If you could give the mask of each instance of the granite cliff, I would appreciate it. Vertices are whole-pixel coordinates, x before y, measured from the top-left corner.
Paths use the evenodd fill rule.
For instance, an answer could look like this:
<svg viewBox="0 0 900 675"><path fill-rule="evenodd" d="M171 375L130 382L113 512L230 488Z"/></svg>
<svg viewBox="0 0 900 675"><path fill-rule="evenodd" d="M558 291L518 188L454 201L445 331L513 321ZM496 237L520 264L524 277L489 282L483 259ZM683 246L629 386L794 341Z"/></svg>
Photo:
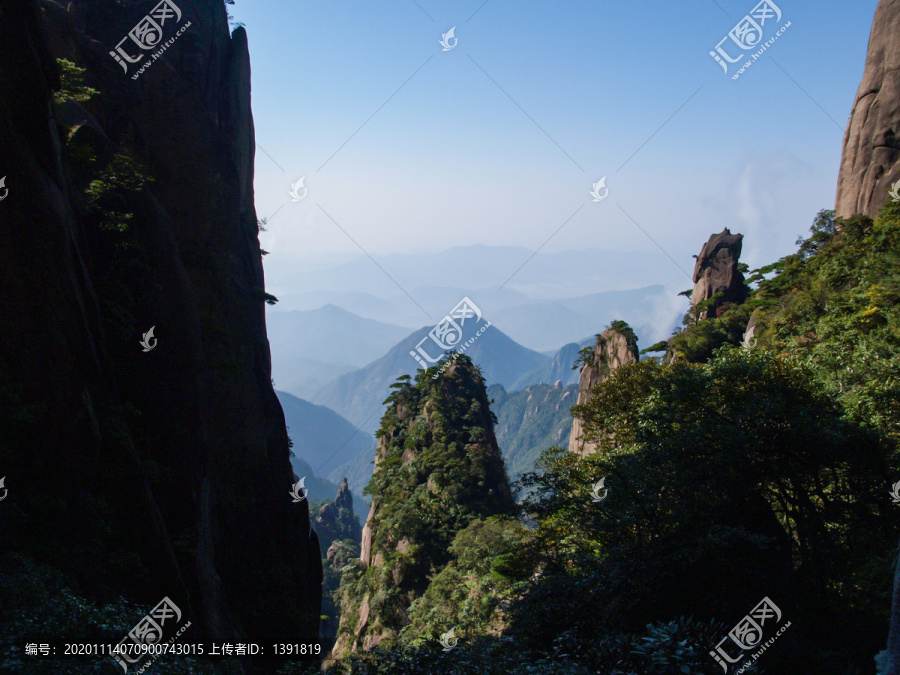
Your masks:
<svg viewBox="0 0 900 675"><path fill-rule="evenodd" d="M739 264L742 247L743 234L732 235L726 227L721 233L711 235L710 239L704 244L696 261L693 275L694 287L691 297L691 309L696 308L696 320L706 319L709 315L716 316L718 310L727 303L740 304L746 300L748 292Z"/></svg>
<svg viewBox="0 0 900 675"><path fill-rule="evenodd" d="M900 53L900 0L880 0L875 13L862 80L855 98L844 137L835 208L836 216L849 217L857 213L862 213L874 218L888 199L888 192L900 179Z"/></svg>
<svg viewBox="0 0 900 675"><path fill-rule="evenodd" d="M221 0L180 0L163 25L164 52L134 80L137 64L119 64L110 52L158 3L138 2L0 0L0 171L9 192L0 204L0 462L9 492L1 525L4 550L57 568L83 595L100 601L121 595L151 605L168 595L193 621L193 640L313 642L317 637L322 574L318 540L310 527L307 501L294 504L289 496L292 476L283 412L273 390L264 315L265 287L253 193L254 131L250 103L250 64L245 30L231 32Z"/></svg>
<svg viewBox="0 0 900 675"><path fill-rule="evenodd" d="M339 587L343 569L352 559L359 558L362 529L353 509L353 498L346 478L343 478L334 502L326 501L320 505L314 520L314 527L319 539L323 561L323 594L321 636L326 650L333 645L338 626L339 600L334 597Z"/></svg>
<svg viewBox="0 0 900 675"><path fill-rule="evenodd" d="M618 321L597 336L596 344L582 352L582 363L576 405L583 405L590 400L595 385L608 379L613 371L622 365L639 360L636 338L631 328L624 322ZM583 457L596 451L596 445L583 439L583 421L574 416L569 442L569 451L578 454Z"/></svg>

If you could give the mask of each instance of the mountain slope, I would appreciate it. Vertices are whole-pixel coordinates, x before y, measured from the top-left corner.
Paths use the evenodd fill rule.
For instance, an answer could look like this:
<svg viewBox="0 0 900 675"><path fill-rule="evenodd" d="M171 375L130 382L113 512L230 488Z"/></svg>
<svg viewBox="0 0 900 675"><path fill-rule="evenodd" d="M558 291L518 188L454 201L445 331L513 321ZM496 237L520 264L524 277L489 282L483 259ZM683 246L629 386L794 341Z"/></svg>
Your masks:
<svg viewBox="0 0 900 675"><path fill-rule="evenodd" d="M283 356L277 366L273 363L273 378L275 385L281 390L303 399L309 399L324 386L338 376L354 371L358 368L345 363L327 363L299 355L292 358Z"/></svg>
<svg viewBox="0 0 900 675"><path fill-rule="evenodd" d="M374 433L384 406L383 402L390 392L389 385L401 375L414 373L421 367L410 354L423 339L432 356L440 354L428 337L431 327L424 327L395 346L384 356L365 367L342 376L327 385L312 398L315 403L327 406L367 432ZM465 326L461 344L473 338L481 328L487 327L465 352L482 369L489 384L497 383L510 386L527 372L533 371L550 361L549 357L525 348L513 341L493 326L482 320L472 328Z"/></svg>
<svg viewBox="0 0 900 675"><path fill-rule="evenodd" d="M369 434L358 429L337 413L327 407L313 404L285 392L275 390L284 411L288 433L293 443L292 450L295 456L291 460L298 477L309 474L328 478L327 494L320 496L317 492L312 498L316 501L332 497L344 476L331 475L343 465L363 454L374 458L375 439ZM361 487L357 489L352 483L356 501L360 499ZM358 501L353 505L357 512L362 512L364 506ZM300 466L299 461L304 461L305 466Z"/></svg>
<svg viewBox="0 0 900 675"><path fill-rule="evenodd" d="M334 653L337 658L360 649L366 650L397 634L409 621L410 604L423 593L434 573L449 563L448 547L456 534L476 519L514 512L514 504L496 439L483 378L470 359L462 355L441 374L437 367L419 373L413 385L408 379L395 383L380 430L375 473L372 480L373 502L363 531L360 558L348 565L341 581L341 621ZM381 585L386 578L391 580L389 589Z"/></svg>
<svg viewBox="0 0 900 675"><path fill-rule="evenodd" d="M535 470L535 463L542 452L554 446L567 447L572 424L570 409L576 402L578 388L575 384L560 388L547 384L534 384L520 391L508 393L499 385L488 387L488 395L491 400L491 407L497 418L495 432L510 479L514 480L524 473Z"/></svg>
<svg viewBox="0 0 900 675"><path fill-rule="evenodd" d="M278 375L281 364L298 355L321 362L344 364L360 367L383 355L388 349L409 334L409 329L361 317L331 303L315 310L305 311L267 311L267 326L273 362L273 371Z"/></svg>

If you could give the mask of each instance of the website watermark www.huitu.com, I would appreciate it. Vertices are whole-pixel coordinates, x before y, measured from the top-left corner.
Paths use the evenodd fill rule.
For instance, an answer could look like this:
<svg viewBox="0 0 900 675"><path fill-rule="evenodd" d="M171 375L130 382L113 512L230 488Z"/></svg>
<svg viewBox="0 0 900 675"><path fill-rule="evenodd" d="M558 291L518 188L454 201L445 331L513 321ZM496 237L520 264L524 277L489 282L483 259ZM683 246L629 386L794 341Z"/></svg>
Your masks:
<svg viewBox="0 0 900 675"><path fill-rule="evenodd" d="M140 63L145 57L143 52L160 47L157 51L150 55L151 59L145 62L132 77L134 81L176 41L191 24L191 20L184 24L167 42L160 44L167 23L179 23L182 18L182 13L179 7L171 0L161 0L149 13L142 18L116 46L115 50L109 52L127 75L130 64ZM136 54L132 54L122 46L129 39L139 50Z"/></svg>
<svg viewBox="0 0 900 675"><path fill-rule="evenodd" d="M779 28L769 40L763 42L764 35L771 30L771 26L782 20L782 11L772 0L761 0L716 46L715 51L708 52L722 68L725 74L729 74L729 64L739 64L744 58L748 50L755 50L747 61L743 63L732 76L733 81L737 79L792 25L789 20ZM731 55L737 51L741 51L735 56ZM727 43L728 47L722 46Z"/></svg>
<svg viewBox="0 0 900 675"><path fill-rule="evenodd" d="M466 296L416 345L415 351L410 351L410 355L426 370L433 364L437 363L447 351L453 351L453 355L442 366L439 372L431 377L435 380L458 356L462 354L491 326L491 322L483 320L480 308ZM479 329L467 340L463 342L467 320L471 329L480 324ZM426 343L430 345L432 350L437 346L436 356L432 356L429 350L425 348Z"/></svg>
<svg viewBox="0 0 900 675"><path fill-rule="evenodd" d="M738 664L744 657L745 652L758 647L762 641L767 622L769 626L780 623L782 618L782 613L779 607L766 596L716 645L715 651L708 652L723 669L728 674L729 664ZM739 668L735 670L735 675L739 674L750 668L764 651L792 624L788 621L780 627L776 634L771 638ZM728 639L740 650L733 656L722 645Z"/></svg>
<svg viewBox="0 0 900 675"><path fill-rule="evenodd" d="M127 675L130 665L134 667L147 656L154 656L149 662L144 664L135 672L139 675L145 672L161 655L170 651L169 647L192 623L188 620L166 643L162 642L164 631L168 623L168 629L182 620L182 611L169 597L164 597L147 615L136 624L128 634L116 647L114 651L116 661Z"/></svg>

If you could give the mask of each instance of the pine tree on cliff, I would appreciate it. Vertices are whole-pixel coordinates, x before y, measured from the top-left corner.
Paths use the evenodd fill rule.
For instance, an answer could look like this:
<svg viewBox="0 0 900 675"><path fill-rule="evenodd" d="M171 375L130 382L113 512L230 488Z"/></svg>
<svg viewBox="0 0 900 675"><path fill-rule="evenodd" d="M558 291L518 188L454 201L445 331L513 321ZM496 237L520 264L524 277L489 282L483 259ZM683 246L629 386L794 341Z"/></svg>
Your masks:
<svg viewBox="0 0 900 675"><path fill-rule="evenodd" d="M496 420L489 406L483 375L467 356L460 356L440 374L438 367L420 372L413 383L408 375L395 382L379 432L374 475L366 490L373 500L363 534L361 558L346 569L341 586L342 615L335 657L393 640L406 624L409 605L425 591L431 578L450 561L449 547L455 535L475 519L515 512L515 505L493 428Z"/></svg>

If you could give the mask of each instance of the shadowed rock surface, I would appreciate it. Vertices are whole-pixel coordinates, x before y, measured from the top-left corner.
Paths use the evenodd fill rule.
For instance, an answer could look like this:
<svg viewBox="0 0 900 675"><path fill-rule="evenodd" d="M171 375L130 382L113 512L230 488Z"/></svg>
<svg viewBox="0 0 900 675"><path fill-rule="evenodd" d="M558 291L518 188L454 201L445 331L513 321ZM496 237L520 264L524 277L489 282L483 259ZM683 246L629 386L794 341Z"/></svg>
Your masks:
<svg viewBox="0 0 900 675"><path fill-rule="evenodd" d="M264 315L264 281L253 196L254 129L250 105L250 67L245 30L230 33L223 2L180 0L181 22L164 29L164 41L190 22L189 28L135 81L108 53L156 3L0 1L0 170L10 191L0 208L0 459L10 492L1 526L5 552L15 551L63 571L87 596L102 599L120 595L151 606L167 595L193 620L191 639L227 642L312 642L317 638L321 585L320 547L310 527L307 502L292 504L288 438L281 408L273 390ZM84 84L100 92L85 102L50 103L60 81L59 57L85 68ZM153 326L157 343L144 352L139 340Z"/></svg>
<svg viewBox="0 0 900 675"><path fill-rule="evenodd" d="M361 540L361 527L353 509L353 499L346 477L341 483L337 494L333 502L325 503L320 506L314 522L314 526L319 539L322 554L324 558L334 541L345 539L349 539L359 544Z"/></svg>
<svg viewBox="0 0 900 675"><path fill-rule="evenodd" d="M900 88L900 0L880 0L875 13L862 80L855 98L844 138L835 209L837 216L848 217L860 212L874 218L889 197L888 192L893 184L900 180Z"/></svg>

